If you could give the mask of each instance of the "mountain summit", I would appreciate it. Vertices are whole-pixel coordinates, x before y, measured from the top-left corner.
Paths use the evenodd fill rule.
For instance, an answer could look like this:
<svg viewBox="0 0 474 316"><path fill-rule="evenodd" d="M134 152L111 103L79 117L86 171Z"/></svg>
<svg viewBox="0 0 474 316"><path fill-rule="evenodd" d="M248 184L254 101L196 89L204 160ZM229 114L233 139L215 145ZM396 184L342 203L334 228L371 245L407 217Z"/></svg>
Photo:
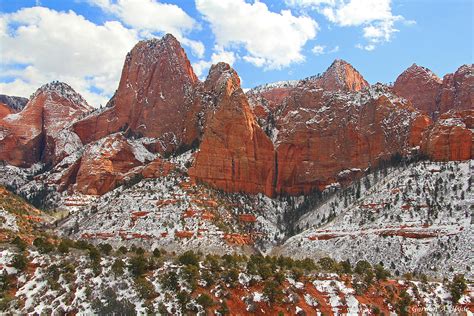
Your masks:
<svg viewBox="0 0 474 316"><path fill-rule="evenodd" d="M349 63L345 61L340 59L336 59L326 71L322 75L317 81L318 82L318 86L326 90L335 91L339 90L348 91L358 91L369 86L369 84L357 70Z"/></svg>
<svg viewBox="0 0 474 316"><path fill-rule="evenodd" d="M213 65L205 82L201 82L196 76L184 50L174 36L167 34L162 38L138 42L126 56L118 89L106 108L92 112L84 100L66 84L56 82L44 86L38 90L23 111L12 114L6 110L0 122L0 159L14 165L26 167L41 161L51 167L50 181L58 184L60 188L100 195L112 190L120 183L131 177L169 174L170 169L169 158L192 152L186 167L191 179L228 192L263 193L269 196L307 194L335 183L349 183L363 174L363 170L377 166L395 155L409 156L414 148L420 148L436 160L468 159L471 133L466 124L453 128L457 135L464 135L456 142L447 137L444 144L433 143L427 135L437 135L448 128L438 128L431 134L432 120L416 109L426 108L431 114L434 108L463 107L470 102L469 86L472 80L469 74L470 66L463 66L455 74L446 76L442 81L426 68L414 65L400 75L393 89L381 84L371 86L353 66L344 60L336 59L323 74L298 81L272 84L243 93L237 72L224 62ZM461 147L463 154L450 154ZM443 126L455 121L444 120Z"/></svg>
<svg viewBox="0 0 474 316"><path fill-rule="evenodd" d="M10 114L0 120L0 159L17 166L27 166L40 161L47 163L57 163L61 159L53 157L64 149L69 140L62 138L61 131L67 127L70 123L92 110L85 100L67 84L55 81L44 85L36 91L21 112Z"/></svg>
<svg viewBox="0 0 474 316"><path fill-rule="evenodd" d="M195 104L195 96L196 88L199 83L185 52L179 43L173 35L167 34L161 39L153 39L139 42L126 57L119 86L111 102L112 106L101 113L86 118L74 124L74 130L78 135L83 143L90 143L108 135L122 130L140 136L151 137L157 140L154 144L150 144L154 151L161 152L171 152L180 146L190 145L197 136L197 120L187 115L192 115Z"/></svg>

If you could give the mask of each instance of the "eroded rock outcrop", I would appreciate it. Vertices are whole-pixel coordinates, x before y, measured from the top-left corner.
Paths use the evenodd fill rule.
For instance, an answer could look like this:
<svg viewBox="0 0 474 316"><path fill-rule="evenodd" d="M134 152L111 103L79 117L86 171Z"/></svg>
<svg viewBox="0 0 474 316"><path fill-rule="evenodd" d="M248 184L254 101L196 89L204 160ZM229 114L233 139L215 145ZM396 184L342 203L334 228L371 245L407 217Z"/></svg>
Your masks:
<svg viewBox="0 0 474 316"><path fill-rule="evenodd" d="M37 90L23 110L20 112L7 115L0 122L0 159L13 165L26 167L40 161L47 163L55 163L61 160L61 155L56 155L65 150L65 144L71 141L68 137L61 139L61 132L72 122L91 110L87 102L68 85L60 82L53 82L43 86Z"/></svg>
<svg viewBox="0 0 474 316"><path fill-rule="evenodd" d="M79 162L79 166L72 166L77 169L77 174L70 173L75 176L75 190L84 194L97 195L101 195L113 189L122 181L126 178L142 172L142 166L156 159L156 156L147 151L145 147L138 142L127 140L122 133L117 133L105 137L96 142L89 144L86 148ZM151 168L147 174L152 173Z"/></svg>
<svg viewBox="0 0 474 316"><path fill-rule="evenodd" d="M369 84L363 77L352 65L345 61L340 59L336 59L327 70L323 73L321 77L315 79L316 86L325 90L330 91L358 91L365 88L369 87Z"/></svg>
<svg viewBox="0 0 474 316"><path fill-rule="evenodd" d="M0 103L2 103L11 109L13 113L20 112L26 105L29 100L27 99L29 98L15 96L11 96L2 94L0 94Z"/></svg>
<svg viewBox="0 0 474 316"><path fill-rule="evenodd" d="M474 82L474 72L473 65L464 65L457 69L455 73L445 75L442 80L429 69L413 64L398 77L393 87L395 92L401 96L412 102L415 108L427 114L436 119L439 115L447 112L451 110L463 110L472 109L474 98L473 92Z"/></svg>
<svg viewBox="0 0 474 316"><path fill-rule="evenodd" d="M9 106L5 104L0 102L0 119L1 119L10 114L14 113L14 112Z"/></svg>
<svg viewBox="0 0 474 316"><path fill-rule="evenodd" d="M225 63L220 63L213 66L205 83L205 90L215 95L215 103L210 107L202 140L195 158L194 164L188 173L196 180L205 182L226 191L236 192L257 193L263 192L269 196L273 196L274 175L275 169L273 144L257 123L248 103L247 99L240 86L240 81L236 72Z"/></svg>
<svg viewBox="0 0 474 316"><path fill-rule="evenodd" d="M468 160L473 158L474 154L473 138L474 118L474 109L462 111L451 111L442 115L430 130L423 135L421 150L431 159L437 161L462 160Z"/></svg>
<svg viewBox="0 0 474 316"><path fill-rule="evenodd" d="M112 133L123 131L136 136L143 136L157 139L154 144L149 144L149 148L154 151L164 153L169 153L181 146L190 146L199 134L195 107L199 106L195 93L199 82L184 51L177 40L169 34L160 39L155 39L139 42L126 57L119 86L109 107L102 113L85 118L74 125L74 130L79 136L83 143L89 143L100 139Z"/></svg>
<svg viewBox="0 0 474 316"><path fill-rule="evenodd" d="M396 94L402 96L411 102L415 108L426 114L432 115L439 110L437 100L440 89L442 85L442 80L429 69L414 64L399 75L394 84L393 88Z"/></svg>
<svg viewBox="0 0 474 316"><path fill-rule="evenodd" d="M441 114L451 110L466 110L473 109L474 101L474 68L472 64L460 66L454 74L448 74L443 77L443 81L440 93L439 94L439 110Z"/></svg>
<svg viewBox="0 0 474 316"><path fill-rule="evenodd" d="M347 176L346 173L357 172L378 164L381 160L386 159L397 153L402 154L406 153L410 142L421 139L420 122L415 130L413 123L419 115L408 103L403 103L391 92L389 88L379 84L355 93L329 93L325 90L301 86L287 99L286 112L277 122L278 136L276 140L278 175L276 189L277 193L299 194L308 193L315 189L321 189L331 183L339 181L340 176Z"/></svg>

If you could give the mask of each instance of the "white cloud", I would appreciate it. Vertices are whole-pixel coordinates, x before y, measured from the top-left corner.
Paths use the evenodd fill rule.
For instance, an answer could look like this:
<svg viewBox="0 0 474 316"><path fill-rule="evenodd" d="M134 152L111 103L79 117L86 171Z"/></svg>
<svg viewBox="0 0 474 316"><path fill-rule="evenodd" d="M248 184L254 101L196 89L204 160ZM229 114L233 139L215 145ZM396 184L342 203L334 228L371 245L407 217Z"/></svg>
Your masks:
<svg viewBox="0 0 474 316"><path fill-rule="evenodd" d="M196 57L201 58L204 56L205 51L205 47L203 43L199 41L192 40L188 38L177 36L177 38L181 43L182 44L190 48L192 52Z"/></svg>
<svg viewBox="0 0 474 316"><path fill-rule="evenodd" d="M258 67L261 67L265 65L266 59L262 57L258 57L248 56L248 55L243 57L244 60Z"/></svg>
<svg viewBox="0 0 474 316"><path fill-rule="evenodd" d="M316 37L318 26L315 20L307 16L295 16L288 10L283 10L279 13L271 12L265 4L261 2L248 3L243 0L196 0L196 6L198 10L209 23L215 36L217 45L226 49L238 49L242 47L245 51L244 60L258 66L268 69L277 69L288 66L292 63L304 61L304 57L301 51L306 42Z"/></svg>
<svg viewBox="0 0 474 316"><path fill-rule="evenodd" d="M370 42L375 43L386 41L390 41L393 33L398 32L398 30L394 28L394 20L388 20L384 21L378 22L373 25L369 25L363 28L364 37L370 41Z"/></svg>
<svg viewBox="0 0 474 316"><path fill-rule="evenodd" d="M312 48L312 52L316 55L319 55L335 53L339 51L339 46L335 46L334 48L328 50L326 46L324 45L316 45Z"/></svg>
<svg viewBox="0 0 474 316"><path fill-rule="evenodd" d="M187 14L179 6L172 4L162 3L152 0L119 0L115 2L108 0L89 0L89 3L96 5L108 12L120 18L126 24L136 29L157 32L180 34L193 29L196 25L196 21Z"/></svg>
<svg viewBox="0 0 474 316"><path fill-rule="evenodd" d="M214 50L209 61L201 60L197 62L192 64L194 70L197 76L203 80L206 71L210 68L212 64L216 64L219 62L225 62L232 66L237 59L237 57L234 52L225 50L221 47L215 45Z"/></svg>
<svg viewBox="0 0 474 316"><path fill-rule="evenodd" d="M337 0L286 0L285 3L290 6L312 7L316 7L323 4L331 5L335 5L336 1Z"/></svg>
<svg viewBox="0 0 474 316"><path fill-rule="evenodd" d="M111 94L115 91L126 54L138 40L137 32L125 27L119 22L107 22L102 25L97 25L72 11L62 12L40 7L22 9L13 13L0 15L0 41L3 47L9 47L2 52L0 79L5 82L0 83L0 93L28 96L40 86L50 81L57 80L66 82L85 97L94 106L106 103ZM15 79L8 83L9 78Z"/></svg>
<svg viewBox="0 0 474 316"><path fill-rule="evenodd" d="M319 45L315 45L312 49L312 52L316 55L321 55L325 53L325 50L326 46Z"/></svg>
<svg viewBox="0 0 474 316"><path fill-rule="evenodd" d="M347 2L343 2L337 6L329 7L324 13L329 20L341 26L358 26L376 21L386 21L394 18L391 13L390 0L351 0Z"/></svg>
<svg viewBox="0 0 474 316"><path fill-rule="evenodd" d="M346 27L363 27L363 35L371 45L366 45L375 48L376 43L386 42L390 41L394 33L399 31L395 27L395 22L400 21L404 21L403 17L399 15L393 15L391 5L391 0L321 0L286 0L287 5L295 7L305 7L315 9L327 18L331 22L339 26ZM410 21L411 24L415 21Z"/></svg>
<svg viewBox="0 0 474 316"><path fill-rule="evenodd" d="M375 45L371 44L363 45L359 43L355 45L355 47L362 50L371 51L375 49L376 48Z"/></svg>
<svg viewBox="0 0 474 316"><path fill-rule="evenodd" d="M140 32L141 37L151 37L155 33L172 33L182 44L191 48L193 54L200 58L204 55L205 48L203 42L192 40L186 37L185 34L200 27L198 23L182 9L178 6L173 4L162 3L155 0L119 0L115 2L110 0L88 0L89 3L99 7L106 12L115 16L125 24Z"/></svg>

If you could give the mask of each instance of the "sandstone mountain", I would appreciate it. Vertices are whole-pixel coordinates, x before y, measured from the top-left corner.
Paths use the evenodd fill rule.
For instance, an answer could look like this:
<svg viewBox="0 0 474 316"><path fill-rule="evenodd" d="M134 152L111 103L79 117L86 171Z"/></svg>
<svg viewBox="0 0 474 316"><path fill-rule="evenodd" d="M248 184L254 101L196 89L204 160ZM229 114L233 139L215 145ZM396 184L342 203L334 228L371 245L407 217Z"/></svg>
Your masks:
<svg viewBox="0 0 474 316"><path fill-rule="evenodd" d="M90 301L103 298L109 285L120 299L129 298L135 303L133 309L149 304L176 315L178 298L187 291L190 276L196 276L192 302L205 293L227 297L231 313L244 314L250 310L322 313L368 314L380 310L387 314L396 313L397 293L410 293L414 307L430 307L433 313L456 307L472 310L472 285L455 301L441 284L426 279L440 280L462 274L471 279L473 227L470 211L474 202L471 189L473 146L472 65L466 65L442 80L424 68L414 65L402 74L393 87L379 83L371 85L347 62L338 59L322 74L299 80L270 83L244 92L237 72L224 62L213 65L203 83L195 75L183 48L171 34L158 39L139 42L126 57L118 89L105 108L93 109L67 84L55 82L40 87L22 110L0 103L0 185L54 216L45 221L15 204L11 207L0 201L0 237L17 244L6 247L1 254L0 270L7 271L12 282L3 290L14 295L9 311L21 313L47 313L46 304L56 313L95 313ZM23 219L38 221L31 239L40 233L42 242L19 252L16 235ZM268 305L267 296L272 287L286 290L282 306ZM156 288L165 289L165 283L180 286L180 290L144 299L142 292ZM25 254L26 271L12 273L13 257ZM61 246L44 255L40 251L46 235ZM205 254L193 262L200 272L181 262L181 254L188 261L192 250ZM132 277L137 258L149 268L137 277ZM205 279L215 266L215 284L210 286ZM373 280L388 272L398 280ZM79 248L62 255L65 243ZM353 272L357 266L368 268L367 273ZM120 266L132 271L117 275ZM418 281L400 280L404 274Z"/></svg>
<svg viewBox="0 0 474 316"><path fill-rule="evenodd" d="M8 107L13 111L11 112L18 112L22 110L28 102L28 98L22 97L3 95L5 94L0 94L0 103Z"/></svg>
<svg viewBox="0 0 474 316"><path fill-rule="evenodd" d="M92 115L74 124L73 129L84 144L99 140L103 137L116 132L122 131L142 137L149 137L155 140L147 146L154 152L171 153L181 146L190 146L198 134L198 130L195 107L199 105L199 101L195 96L199 82L191 67L190 63L180 44L172 35L169 34L160 39L139 42L126 57L119 86L107 109L98 115Z"/></svg>
<svg viewBox="0 0 474 316"><path fill-rule="evenodd" d="M437 101L438 95L442 86L442 80L429 69L413 64L400 75L396 80L393 88L396 93L412 102L413 106L424 113L431 114L439 110Z"/></svg>
<svg viewBox="0 0 474 316"><path fill-rule="evenodd" d="M114 189L118 184L137 176L161 176L179 167L168 160L192 149L189 172L192 181L205 183L228 192L263 193L269 196L307 194L336 183L345 185L394 156L407 156L418 150L434 160L464 160L472 158L472 130L469 112L449 112L453 119L443 116L437 121L437 113L472 108L472 65L461 66L453 75L446 75L442 81L426 68L414 65L399 76L393 88L382 84L369 85L359 72L344 60L335 60L323 74L296 81L269 84L243 93L237 73L228 64L220 63L212 67L204 83L198 80L182 47L175 37L168 34L162 38L139 42L126 57L118 89L105 108L92 111L85 101L68 85L56 82L40 87L22 111L0 104L0 159L13 166L28 167L36 163L43 163L48 172L38 177L62 190L100 195Z"/></svg>
<svg viewBox="0 0 474 316"><path fill-rule="evenodd" d="M451 110L468 110L473 108L474 94L473 96L474 76L473 74L474 70L473 65L464 65L457 69L455 73L445 75L442 80L429 69L413 64L400 75L395 82L393 88L396 93L412 102L413 106L420 111L433 117L436 117Z"/></svg>
<svg viewBox="0 0 474 316"><path fill-rule="evenodd" d="M47 164L55 164L76 149L74 145L75 139L68 134L63 132L70 123L91 110L86 101L67 84L56 82L52 82L38 89L28 102L23 110L17 113L12 113L3 117L0 122L0 159L16 166L27 166L41 161Z"/></svg>
<svg viewBox="0 0 474 316"><path fill-rule="evenodd" d="M251 110L246 97L240 86L240 80L237 74L228 64L220 63L211 68L209 75L204 85L208 91L214 91L215 99L211 106L212 110L209 115L200 146L193 166L190 171L190 175L196 179L213 185L224 190L233 192L262 193L272 196L275 173L274 159L275 159L273 144L257 123L254 115Z"/></svg>

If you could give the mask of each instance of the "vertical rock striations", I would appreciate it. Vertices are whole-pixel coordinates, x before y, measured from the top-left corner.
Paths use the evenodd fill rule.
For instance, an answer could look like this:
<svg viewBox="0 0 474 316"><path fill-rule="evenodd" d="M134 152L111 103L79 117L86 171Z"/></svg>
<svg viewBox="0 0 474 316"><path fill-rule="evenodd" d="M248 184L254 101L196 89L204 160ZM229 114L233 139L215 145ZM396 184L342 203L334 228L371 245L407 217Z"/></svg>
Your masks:
<svg viewBox="0 0 474 316"><path fill-rule="evenodd" d="M74 125L74 130L79 136L83 143L88 143L119 131L123 131L136 136L143 136L157 139L150 147L151 150L163 153L169 153L181 146L190 146L198 135L197 119L193 116L198 112L195 94L199 82L184 51L177 40L169 34L160 39L155 39L139 42L126 57L119 86L114 96L112 105L100 114L88 117Z"/></svg>
<svg viewBox="0 0 474 316"><path fill-rule="evenodd" d="M461 111L452 111L442 114L439 119L430 130L423 135L423 139L421 149L430 159L437 161L464 160L468 160L474 157L473 135L474 123L474 109Z"/></svg>
<svg viewBox="0 0 474 316"><path fill-rule="evenodd" d="M207 122L199 149L196 155L194 164L189 171L190 176L198 181L202 181L224 190L233 192L262 193L272 196L275 169L273 144L258 125L248 103L247 99L240 86L240 81L238 75L228 64L221 63L212 66L205 84L206 91L215 95L215 100L209 108L207 116Z"/></svg>

